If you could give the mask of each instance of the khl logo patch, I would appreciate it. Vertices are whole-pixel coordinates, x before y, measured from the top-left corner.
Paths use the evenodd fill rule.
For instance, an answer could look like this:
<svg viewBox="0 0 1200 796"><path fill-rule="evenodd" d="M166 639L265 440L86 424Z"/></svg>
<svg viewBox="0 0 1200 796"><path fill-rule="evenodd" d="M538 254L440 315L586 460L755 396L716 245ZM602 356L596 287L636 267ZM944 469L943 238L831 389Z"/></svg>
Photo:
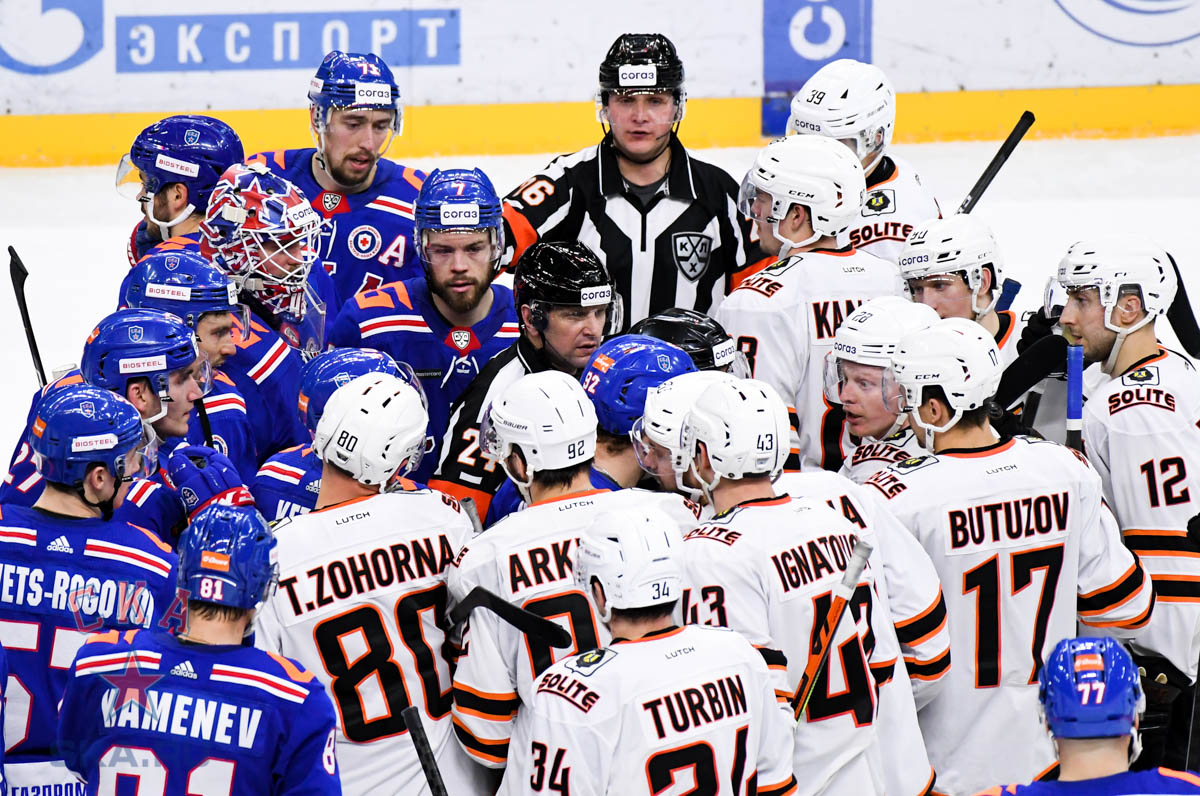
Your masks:
<svg viewBox="0 0 1200 796"><path fill-rule="evenodd" d="M695 281L704 273L708 266L711 252L712 240L710 236L700 233L688 232L680 232L672 234L673 254L676 265L682 274L690 281Z"/></svg>

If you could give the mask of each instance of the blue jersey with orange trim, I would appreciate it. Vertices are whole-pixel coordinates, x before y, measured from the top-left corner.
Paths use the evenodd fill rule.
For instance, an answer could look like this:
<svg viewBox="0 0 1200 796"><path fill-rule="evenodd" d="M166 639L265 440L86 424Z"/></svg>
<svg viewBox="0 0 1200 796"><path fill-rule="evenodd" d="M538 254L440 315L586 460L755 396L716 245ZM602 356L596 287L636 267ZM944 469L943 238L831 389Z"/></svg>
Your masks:
<svg viewBox="0 0 1200 796"><path fill-rule="evenodd" d="M424 275L356 295L341 308L330 342L335 346L364 347L380 350L412 367L420 379L429 403L429 435L431 439L419 469L412 475L423 482L433 475L440 457L440 445L449 424L450 408L488 361L520 337L511 289L492 284L492 306L486 317L470 327L451 326L434 307Z"/></svg>
<svg viewBox="0 0 1200 796"><path fill-rule="evenodd" d="M375 288L385 283L421 275L422 270L413 248L413 205L425 177L425 173L380 158L370 188L358 193L346 194L324 190L312 175L314 148L259 153L246 159L248 163L259 162L299 187L314 207L328 222L323 230L319 248L319 259L333 279L339 301L343 303L358 292Z"/></svg>
<svg viewBox="0 0 1200 796"><path fill-rule="evenodd" d="M235 322L234 330L235 354L224 363L223 370L229 376L244 399L259 464L278 451L310 441L310 435L299 419L297 408L299 397L302 356L298 350L289 346L285 339L257 317L252 315L249 333L244 340L241 324Z"/></svg>
<svg viewBox="0 0 1200 796"><path fill-rule="evenodd" d="M5 588L0 591L0 641L7 652L10 675L7 682L8 730L5 734L8 764L59 759L55 738L59 721L58 706L68 679L71 662L87 634L110 629L124 630L150 627L180 609L174 604L177 560L175 554L149 531L118 521L71 517L31 508L0 503L0 568L4 573Z"/></svg>
<svg viewBox="0 0 1200 796"><path fill-rule="evenodd" d="M95 634L80 648L71 668L62 708L60 743L67 766L87 780L87 794L113 793L123 777L134 781L137 792L179 796L196 793L245 794L341 794L336 761L333 708L319 680L295 661L247 646L190 644L162 631Z"/></svg>
<svg viewBox="0 0 1200 796"><path fill-rule="evenodd" d="M64 387L84 383L80 370L75 369L36 391L31 399L24 430L18 440L10 461L10 467L0 486L0 503L25 506L32 506L40 496L44 487L43 480L36 467L30 442L30 431L35 419L36 409L42 398Z"/></svg>
<svg viewBox="0 0 1200 796"><path fill-rule="evenodd" d="M508 515L525 508L525 503L512 480L506 480L500 487L489 505L487 514L483 524L486 529ZM623 488L607 474L593 466L589 471L589 481L593 489L616 491Z"/></svg>
<svg viewBox="0 0 1200 796"><path fill-rule="evenodd" d="M1156 796L1160 794L1200 794L1200 776L1190 772L1182 772L1160 767L1155 769L1139 771L1131 771L1100 778L1076 781L1060 781L1034 782L1030 784L1001 786L981 792L976 796Z"/></svg>
<svg viewBox="0 0 1200 796"><path fill-rule="evenodd" d="M185 505L163 467L169 455L169 446L164 446L160 451L160 467L149 479L138 478L133 481L121 505L114 511L113 518L152 531L163 541L173 545L182 531L186 526L188 519Z"/></svg>
<svg viewBox="0 0 1200 796"><path fill-rule="evenodd" d="M315 508L321 484L323 464L313 452L310 444L284 450L268 459L259 470L250 487L258 511L272 523L293 516L307 513ZM402 478L401 483L402 491L413 491L427 488L425 484Z"/></svg>

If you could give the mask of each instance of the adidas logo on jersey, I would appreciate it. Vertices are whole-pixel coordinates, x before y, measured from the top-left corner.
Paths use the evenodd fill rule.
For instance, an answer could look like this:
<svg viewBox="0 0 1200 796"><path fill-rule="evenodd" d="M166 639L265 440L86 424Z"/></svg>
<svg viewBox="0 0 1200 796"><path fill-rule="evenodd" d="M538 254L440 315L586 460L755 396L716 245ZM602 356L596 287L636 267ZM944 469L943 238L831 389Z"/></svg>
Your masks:
<svg viewBox="0 0 1200 796"><path fill-rule="evenodd" d="M197 679L197 675L190 661L186 660L173 667L170 671L170 675L184 677L190 679Z"/></svg>
<svg viewBox="0 0 1200 796"><path fill-rule="evenodd" d="M321 483L321 479L317 479L306 485L306 491L316 493L320 493Z"/></svg>
<svg viewBox="0 0 1200 796"><path fill-rule="evenodd" d="M71 554L74 552L65 536L60 536L50 542L46 549L49 551Z"/></svg>

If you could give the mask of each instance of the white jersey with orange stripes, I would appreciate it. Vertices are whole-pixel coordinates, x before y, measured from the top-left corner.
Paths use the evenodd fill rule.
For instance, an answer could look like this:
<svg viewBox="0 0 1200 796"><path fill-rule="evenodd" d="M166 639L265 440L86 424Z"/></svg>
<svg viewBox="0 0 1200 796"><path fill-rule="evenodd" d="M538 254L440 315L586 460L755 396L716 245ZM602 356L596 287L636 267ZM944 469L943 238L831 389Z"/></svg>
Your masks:
<svg viewBox="0 0 1200 796"><path fill-rule="evenodd" d="M605 648L561 661L538 677L529 707L529 743L513 749L502 793L590 796L679 793L672 785L695 781L693 792L719 796L790 796L799 790L792 769L791 747L795 723L789 711L776 700L772 680L764 660L739 633L710 627L667 627L635 640L619 640ZM506 789L511 779L520 787Z"/></svg>
<svg viewBox="0 0 1200 796"><path fill-rule="evenodd" d="M727 627L739 631L764 655L775 676L779 697L793 700L815 639L831 603L831 590L842 578L856 540L871 533L852 524L822 501L785 496L747 501L709 520L687 534L684 541L685 589L681 612L688 623ZM868 564L833 641L834 645L796 729L794 767L798 781L811 793L866 794L884 793L883 764L876 724L877 686L891 676L900 654L890 616L872 592L879 572Z"/></svg>
<svg viewBox="0 0 1200 796"><path fill-rule="evenodd" d="M875 170L869 175L865 201L859 217L839 239L839 245L851 245L893 263L897 262L907 236L916 225L941 216L937 201L929 190L925 187L916 171L905 161L889 153Z"/></svg>
<svg viewBox="0 0 1200 796"><path fill-rule="evenodd" d="M892 464L923 455L927 453L910 427L907 425L881 440L863 439L843 462L840 473L855 483L862 484L874 474Z"/></svg>
<svg viewBox="0 0 1200 796"><path fill-rule="evenodd" d="M900 295L901 287L898 267L862 250L816 250L793 255L744 280L719 307L716 317L746 355L754 377L772 384L788 405L793 428L792 451L788 469L838 469L851 446L841 405L826 402L823 389L824 356L832 349L836 328L864 301L882 295Z"/></svg>
<svg viewBox="0 0 1200 796"><path fill-rule="evenodd" d="M459 601L480 585L514 605L562 623L571 633L575 647L555 650L546 641L525 634L484 608L472 612L454 679L453 729L464 750L479 763L496 769L506 766L511 741L516 744L522 730L521 707L532 699L534 679L558 660L606 645L611 640L604 625L599 621L589 595L579 588L573 572L574 547L580 533L590 527L598 513L632 505L655 504L676 520L681 534L696 525L699 508L678 495L634 489L590 490L536 503L509 515L475 538L459 553L448 577L453 601Z"/></svg>
<svg viewBox="0 0 1200 796"><path fill-rule="evenodd" d="M776 490L825 502L866 533L875 545L871 559L883 577L876 581L876 595L892 619L902 654L894 676L879 686L878 727L887 793L902 796L921 796L933 785L934 775L918 724L917 707L928 702L945 681L950 667L950 640L945 603L937 571L916 538L893 517L875 490L853 483L841 475L825 471L786 473L773 484Z"/></svg>
<svg viewBox="0 0 1200 796"><path fill-rule="evenodd" d="M446 572L473 528L453 498L426 489L382 494L351 500L281 521L276 527L280 582L276 592L257 614L256 646L296 659L322 680L337 712L337 750L344 793L422 796L430 791L400 712L411 704L416 705L450 793L469 795L485 793L479 773L452 737L450 710L452 701L451 663L444 656L447 602Z"/></svg>
<svg viewBox="0 0 1200 796"><path fill-rule="evenodd" d="M1200 653L1200 549L1187 537L1188 520L1200 511L1200 387L1200 375L1190 361L1176 353L1161 348L1157 354L1138 363L1098 388L1085 404L1083 435L1087 455L1101 476L1106 497L1120 526L1126 545L1138 554L1154 582L1158 602L1146 631L1132 643L1136 651L1165 657L1186 676L1195 681Z"/></svg>
<svg viewBox="0 0 1200 796"><path fill-rule="evenodd" d="M1136 557L1122 545L1114 517L1103 504L1099 474L1077 453L1055 443L1018 436L976 450L948 450L889 466L865 482L886 497L893 513L922 543L939 574L950 620L952 666L945 686L919 714L926 746L938 776L937 790L951 794L971 794L997 781L1029 781L1055 764L1055 751L1039 720L1037 675L1045 655L1061 639L1077 635L1077 620L1108 633L1132 635L1145 626L1153 607L1152 586Z"/></svg>

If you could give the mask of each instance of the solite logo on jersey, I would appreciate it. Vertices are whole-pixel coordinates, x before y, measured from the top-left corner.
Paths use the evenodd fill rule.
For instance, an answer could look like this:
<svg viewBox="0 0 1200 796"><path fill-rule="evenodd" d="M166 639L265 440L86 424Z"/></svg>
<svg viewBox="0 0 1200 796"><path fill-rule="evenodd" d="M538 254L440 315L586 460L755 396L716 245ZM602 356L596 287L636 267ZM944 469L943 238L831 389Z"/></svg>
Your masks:
<svg viewBox="0 0 1200 796"><path fill-rule="evenodd" d="M444 204L440 206L441 224L445 226L477 226L479 222L479 206L474 203L462 203L460 204Z"/></svg>
<svg viewBox="0 0 1200 796"><path fill-rule="evenodd" d="M618 67L618 86L623 87L632 87L653 86L657 85L657 65L622 65Z"/></svg>

